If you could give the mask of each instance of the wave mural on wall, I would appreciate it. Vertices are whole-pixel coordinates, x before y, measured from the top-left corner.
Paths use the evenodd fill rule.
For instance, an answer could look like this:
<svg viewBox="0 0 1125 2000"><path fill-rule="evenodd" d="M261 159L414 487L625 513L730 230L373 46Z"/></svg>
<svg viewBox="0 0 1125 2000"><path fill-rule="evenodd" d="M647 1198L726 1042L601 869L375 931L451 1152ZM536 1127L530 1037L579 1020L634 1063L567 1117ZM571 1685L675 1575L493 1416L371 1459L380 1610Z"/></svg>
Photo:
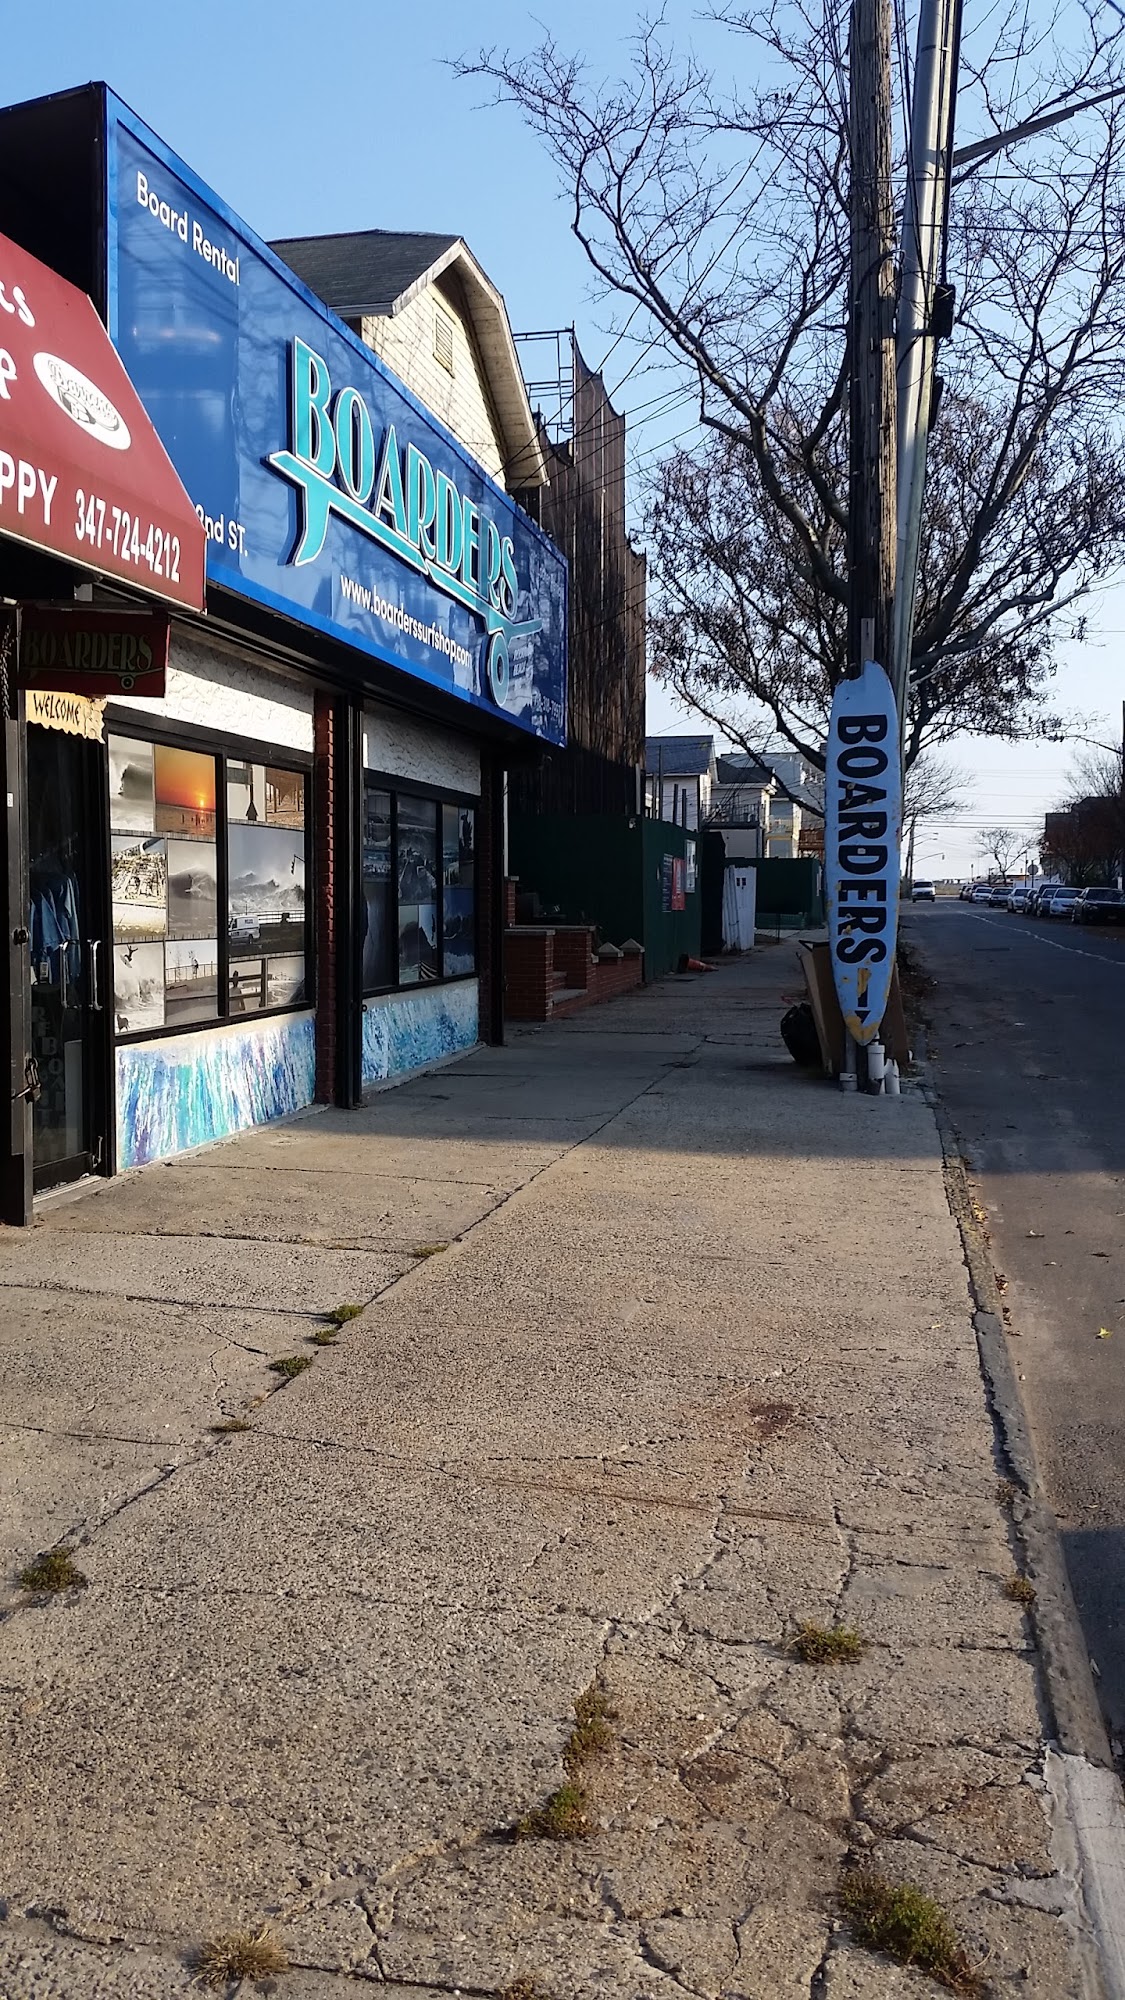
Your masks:
<svg viewBox="0 0 1125 2000"><path fill-rule="evenodd" d="M479 1001L477 980L466 981L368 1001L363 1013L362 1074L364 1085L385 1081L474 1046L479 1036Z"/></svg>
<svg viewBox="0 0 1125 2000"><path fill-rule="evenodd" d="M116 1050L118 1166L122 1169L161 1159L300 1110L312 1102L315 1082L315 1016L311 1013L244 1026L225 1028L150 1044L132 1044Z"/></svg>

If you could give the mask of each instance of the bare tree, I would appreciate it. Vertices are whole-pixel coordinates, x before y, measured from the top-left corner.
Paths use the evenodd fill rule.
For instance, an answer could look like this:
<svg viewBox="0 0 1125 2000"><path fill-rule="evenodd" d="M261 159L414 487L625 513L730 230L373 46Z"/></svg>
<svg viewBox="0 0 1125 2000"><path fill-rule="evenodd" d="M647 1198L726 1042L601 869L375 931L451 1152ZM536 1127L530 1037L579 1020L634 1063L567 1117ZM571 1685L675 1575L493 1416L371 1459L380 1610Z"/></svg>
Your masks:
<svg viewBox="0 0 1125 2000"><path fill-rule="evenodd" d="M1028 848L1028 837L1014 829L998 826L982 831L978 837L977 848L982 856L995 863L996 872L1006 879L1013 862Z"/></svg>
<svg viewBox="0 0 1125 2000"><path fill-rule="evenodd" d="M767 0L763 12L720 3L709 18L733 37L724 85L694 55L676 55L659 23L640 27L626 79L602 86L550 36L528 57L484 53L458 70L490 79L552 151L571 204L571 225L607 295L621 304L621 332L693 385L702 444L659 467L652 498L653 668L698 712L753 752L770 730L819 765L832 690L846 668L846 563L848 178L844 0ZM933 435L913 660L907 759L965 729L1007 737L1059 728L1045 707L1060 642L1083 631L1082 600L1125 556L1125 209L1123 77L1117 29L1093 4L1031 30L1027 10L1013 1L966 34L958 125L965 138L993 135L1077 97L1103 97L1095 109L1022 145L1018 158L964 170L952 200L949 275L958 286L958 327L944 354L945 388Z"/></svg>
<svg viewBox="0 0 1125 2000"><path fill-rule="evenodd" d="M904 822L913 825L930 820L950 820L962 814L967 808L966 790L970 782L968 774L947 759L928 751L922 753L907 772L904 790Z"/></svg>

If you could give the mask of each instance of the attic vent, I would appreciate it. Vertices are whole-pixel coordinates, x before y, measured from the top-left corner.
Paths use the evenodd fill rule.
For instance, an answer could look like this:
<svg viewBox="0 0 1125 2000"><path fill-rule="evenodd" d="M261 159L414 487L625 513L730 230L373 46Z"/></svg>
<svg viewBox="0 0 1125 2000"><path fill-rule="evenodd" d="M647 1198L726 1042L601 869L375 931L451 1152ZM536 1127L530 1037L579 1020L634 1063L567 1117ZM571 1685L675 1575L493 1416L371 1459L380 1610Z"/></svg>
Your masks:
<svg viewBox="0 0 1125 2000"><path fill-rule="evenodd" d="M437 362L451 374L454 372L454 328L452 318L440 307L435 307L434 314L433 352Z"/></svg>

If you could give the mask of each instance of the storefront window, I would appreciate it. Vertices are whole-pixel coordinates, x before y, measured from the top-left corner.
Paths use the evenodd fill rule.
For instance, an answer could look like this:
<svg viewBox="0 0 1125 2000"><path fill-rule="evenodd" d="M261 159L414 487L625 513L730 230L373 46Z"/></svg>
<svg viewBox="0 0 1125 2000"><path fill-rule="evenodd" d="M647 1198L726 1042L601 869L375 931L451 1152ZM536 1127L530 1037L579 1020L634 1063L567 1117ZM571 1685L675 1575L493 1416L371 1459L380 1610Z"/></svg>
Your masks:
<svg viewBox="0 0 1125 2000"><path fill-rule="evenodd" d="M443 972L446 979L471 974L475 969L475 813L471 808L447 804L442 807L443 846L442 850Z"/></svg>
<svg viewBox="0 0 1125 2000"><path fill-rule="evenodd" d="M363 903L362 980L365 993L393 984L392 925L394 899L392 877L392 802L390 792L379 787L367 778L364 785L363 865Z"/></svg>
<svg viewBox="0 0 1125 2000"><path fill-rule="evenodd" d="M400 986L431 981L440 976L440 963L438 955L437 854L438 807L435 802L400 793L397 804L398 858L398 950Z"/></svg>
<svg viewBox="0 0 1125 2000"><path fill-rule="evenodd" d="M228 1011L232 1016L303 1003L306 996L305 943L306 917L305 851L305 776L267 766L228 766ZM246 812L237 819L231 811L231 796L237 785L240 795L245 785ZM232 773L246 773L233 784Z"/></svg>
<svg viewBox="0 0 1125 2000"><path fill-rule="evenodd" d="M117 1036L147 1034L264 1010L305 1005L308 995L304 772L115 735L109 741L115 1020ZM220 886L226 900L220 921Z"/></svg>
<svg viewBox="0 0 1125 2000"><path fill-rule="evenodd" d="M393 790L370 772L365 777L363 839L363 987L368 993L469 976L475 971L475 807Z"/></svg>

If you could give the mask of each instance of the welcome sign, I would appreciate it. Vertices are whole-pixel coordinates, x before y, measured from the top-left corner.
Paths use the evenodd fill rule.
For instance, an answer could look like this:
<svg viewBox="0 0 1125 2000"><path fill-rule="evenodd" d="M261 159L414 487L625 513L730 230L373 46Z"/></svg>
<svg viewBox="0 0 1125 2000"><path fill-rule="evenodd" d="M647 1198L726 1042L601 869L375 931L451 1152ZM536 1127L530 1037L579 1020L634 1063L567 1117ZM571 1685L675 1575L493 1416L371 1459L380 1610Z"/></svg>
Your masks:
<svg viewBox="0 0 1125 2000"><path fill-rule="evenodd" d="M155 135L107 92L107 254L110 333L207 530L207 578L558 744L565 742L567 567L559 550L397 379Z"/></svg>

